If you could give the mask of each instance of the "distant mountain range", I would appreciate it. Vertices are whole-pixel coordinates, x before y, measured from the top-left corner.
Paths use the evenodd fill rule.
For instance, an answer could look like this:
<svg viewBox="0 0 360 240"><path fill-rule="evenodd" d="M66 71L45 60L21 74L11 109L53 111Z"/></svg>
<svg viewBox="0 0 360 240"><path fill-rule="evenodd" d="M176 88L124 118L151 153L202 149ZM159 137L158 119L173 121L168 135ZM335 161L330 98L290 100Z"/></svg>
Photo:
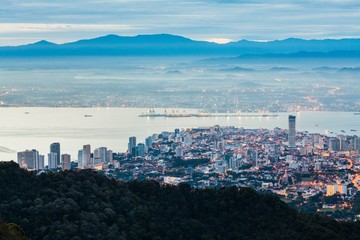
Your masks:
<svg viewBox="0 0 360 240"><path fill-rule="evenodd" d="M113 35L109 35L97 38L62 44L56 44L43 40L32 44L12 47L0 47L0 57L36 57L59 56L186 56L193 55L216 56L238 56L248 58L258 57L267 58L321 58L326 57L337 58L341 57L360 58L360 39L342 39L306 40L293 38L266 42L260 42L243 40L236 42L232 42L225 44L219 44L203 41L196 41L180 36L165 34L155 34L153 35L140 35L132 37L128 37Z"/></svg>

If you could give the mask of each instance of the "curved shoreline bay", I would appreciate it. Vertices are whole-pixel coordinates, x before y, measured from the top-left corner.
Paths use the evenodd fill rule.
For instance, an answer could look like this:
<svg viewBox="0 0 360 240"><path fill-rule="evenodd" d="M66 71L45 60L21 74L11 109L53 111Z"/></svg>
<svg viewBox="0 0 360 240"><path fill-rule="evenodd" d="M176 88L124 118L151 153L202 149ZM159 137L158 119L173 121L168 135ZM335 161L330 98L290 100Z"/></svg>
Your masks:
<svg viewBox="0 0 360 240"><path fill-rule="evenodd" d="M360 115L356 115L352 112L311 112L277 113L277 117L256 116L242 117L200 117L170 118L160 117L154 118L138 116L143 113L147 113L148 109L136 108L0 108L0 159L5 161L16 160L16 152L28 149L37 149L43 156L49 152L49 145L53 142L61 142L61 153L70 153L73 160L77 159L77 151L85 144L91 144L92 148L103 146L107 147L115 152L122 152L126 151L129 136L136 136L138 142L143 142L147 136L164 131L172 131L176 128L187 128L206 127L215 125L251 128L265 128L272 129L276 127L288 128L288 115L293 113L296 117L296 130L321 133L330 132L334 134L358 135L360 131ZM176 112L183 113L185 109L167 109L167 112ZM199 111L186 109L186 113L196 113ZM163 113L165 109L154 109L158 113Z"/></svg>

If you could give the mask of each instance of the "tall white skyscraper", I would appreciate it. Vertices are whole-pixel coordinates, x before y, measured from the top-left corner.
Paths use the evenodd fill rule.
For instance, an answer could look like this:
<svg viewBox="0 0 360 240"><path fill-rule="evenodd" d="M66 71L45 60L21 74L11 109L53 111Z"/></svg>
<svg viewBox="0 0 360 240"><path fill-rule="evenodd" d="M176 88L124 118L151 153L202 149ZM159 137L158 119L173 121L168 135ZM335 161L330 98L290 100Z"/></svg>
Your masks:
<svg viewBox="0 0 360 240"><path fill-rule="evenodd" d="M44 169L45 165L45 156L43 155L39 155L38 166L38 170L40 170Z"/></svg>
<svg viewBox="0 0 360 240"><path fill-rule="evenodd" d="M289 147L292 148L296 147L296 117L292 115L289 115L288 120L289 126L288 135L288 139Z"/></svg>
<svg viewBox="0 0 360 240"><path fill-rule="evenodd" d="M48 155L48 165L49 169L56 169L58 165L57 164L57 153L51 152Z"/></svg>
<svg viewBox="0 0 360 240"><path fill-rule="evenodd" d="M78 168L83 169L87 167L88 166L87 161L87 154L85 150L82 149L78 151Z"/></svg>

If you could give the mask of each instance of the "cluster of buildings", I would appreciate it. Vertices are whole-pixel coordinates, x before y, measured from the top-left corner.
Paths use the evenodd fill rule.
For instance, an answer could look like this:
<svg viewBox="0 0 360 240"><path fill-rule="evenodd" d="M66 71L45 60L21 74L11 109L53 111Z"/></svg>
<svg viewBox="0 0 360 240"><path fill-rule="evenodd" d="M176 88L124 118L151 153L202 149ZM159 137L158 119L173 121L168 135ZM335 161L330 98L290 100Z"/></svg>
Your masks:
<svg viewBox="0 0 360 240"><path fill-rule="evenodd" d="M66 154L60 155L60 145L56 143L51 144L48 159L50 169L88 168L100 170L109 177L121 180L139 180L152 179L169 184L176 184L184 182L198 188L229 186L251 187L259 191L268 191L276 194L288 201L295 201L299 206L306 205L313 197L321 195L324 199L337 196L336 202L317 203L318 211L329 209L344 209L349 207L354 196L359 189L360 147L360 138L356 135L347 135L343 134L335 136L296 131L296 116L289 116L289 129L247 129L230 126L226 127L215 126L211 127L187 129L176 129L171 132L166 131L147 137L143 143L137 143L136 137L129 137L127 153L114 153L104 147L98 148L92 153L89 145L85 145L79 152L77 162L70 163L70 156ZM20 166L33 170L44 169L44 157L34 150L17 153Z"/></svg>
<svg viewBox="0 0 360 240"><path fill-rule="evenodd" d="M100 147L95 149L93 153L91 151L91 146L88 144L83 146L83 148L78 151L78 155L77 162L71 162L71 154L61 154L60 147L60 143L52 143L50 146L50 151L47 156L47 165L45 165L45 156L40 154L36 149L26 150L22 152L18 152L17 155L18 164L23 168L30 170L36 171L47 170L69 170L77 168L80 169L93 169L100 170L107 167L106 166L111 163L115 166L119 165L113 162L113 152L105 147Z"/></svg>
<svg viewBox="0 0 360 240"><path fill-rule="evenodd" d="M18 152L17 155L18 163L20 166L29 170L41 170L45 169L45 155L41 155L35 148L31 150L26 150L22 152ZM56 169L60 167L65 170L66 169L71 169L71 159L69 154L60 154L60 143L52 143L50 146L50 151L47 156L48 158L48 169Z"/></svg>

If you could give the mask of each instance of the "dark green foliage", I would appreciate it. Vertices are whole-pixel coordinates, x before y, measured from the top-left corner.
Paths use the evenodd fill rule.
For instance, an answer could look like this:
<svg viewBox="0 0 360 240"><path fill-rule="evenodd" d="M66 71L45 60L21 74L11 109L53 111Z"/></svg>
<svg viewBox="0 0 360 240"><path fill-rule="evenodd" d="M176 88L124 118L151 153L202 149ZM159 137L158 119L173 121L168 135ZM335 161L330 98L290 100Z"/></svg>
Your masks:
<svg viewBox="0 0 360 240"><path fill-rule="evenodd" d="M356 214L360 214L360 192L357 192L354 198L353 207L353 212Z"/></svg>
<svg viewBox="0 0 360 240"><path fill-rule="evenodd" d="M13 222L21 226L32 239L166 239L270 239L291 239L295 240L320 239L360 239L360 226L354 223L347 223L341 224L331 219L315 216L302 215L290 208L276 197L269 195L261 195L248 188L239 189L234 187L214 189L194 189L184 183L177 186L162 186L158 183L153 181L133 182L124 183L109 179L104 176L88 170L76 172L69 171L38 175L19 169L18 165L12 162L0 163L0 217L9 222Z"/></svg>
<svg viewBox="0 0 360 240"><path fill-rule="evenodd" d="M0 221L0 240L28 240L28 239L23 231L20 227L15 224L6 224Z"/></svg>

